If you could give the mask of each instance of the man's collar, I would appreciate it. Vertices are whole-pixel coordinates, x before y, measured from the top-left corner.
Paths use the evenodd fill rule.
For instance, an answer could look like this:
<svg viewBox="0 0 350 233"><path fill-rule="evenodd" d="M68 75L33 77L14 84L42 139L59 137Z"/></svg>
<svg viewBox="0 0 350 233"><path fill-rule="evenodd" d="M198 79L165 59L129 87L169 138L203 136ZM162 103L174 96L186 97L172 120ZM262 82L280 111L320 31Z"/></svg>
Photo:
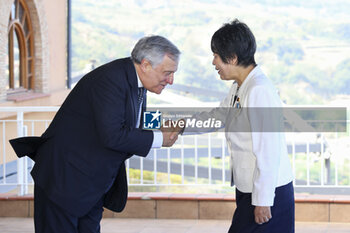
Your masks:
<svg viewBox="0 0 350 233"><path fill-rule="evenodd" d="M136 74L138 83L138 88L144 87L143 86L143 85L141 81L137 72L136 70Z"/></svg>

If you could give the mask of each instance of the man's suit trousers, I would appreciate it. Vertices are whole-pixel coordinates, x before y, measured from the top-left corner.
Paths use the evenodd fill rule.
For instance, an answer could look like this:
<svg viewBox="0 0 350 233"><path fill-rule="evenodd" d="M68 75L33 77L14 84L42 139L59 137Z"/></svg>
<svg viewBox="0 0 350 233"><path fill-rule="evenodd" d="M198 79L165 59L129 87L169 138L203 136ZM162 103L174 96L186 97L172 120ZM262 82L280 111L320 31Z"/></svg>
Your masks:
<svg viewBox="0 0 350 233"><path fill-rule="evenodd" d="M39 186L35 185L34 192L34 217L35 233L100 233L100 222L102 218L103 208L103 197L99 200L93 208L85 216L79 217L73 216L50 200L45 193Z"/></svg>

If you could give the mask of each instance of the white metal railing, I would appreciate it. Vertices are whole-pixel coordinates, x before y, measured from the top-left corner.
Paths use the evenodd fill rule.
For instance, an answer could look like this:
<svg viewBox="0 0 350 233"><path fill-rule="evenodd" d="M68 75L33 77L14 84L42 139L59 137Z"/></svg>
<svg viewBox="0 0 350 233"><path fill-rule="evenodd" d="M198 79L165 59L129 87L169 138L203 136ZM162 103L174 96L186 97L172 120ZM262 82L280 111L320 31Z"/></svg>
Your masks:
<svg viewBox="0 0 350 233"><path fill-rule="evenodd" d="M19 186L19 194L23 195L28 193L28 185L34 182L30 182L30 178L28 168L32 166L32 161L26 157L22 158L19 158L14 161L7 161L7 152L6 148L9 147L8 139L11 139L6 137L6 130L11 128L5 124L15 123L17 127L17 133L16 137L28 136L27 125L26 127L25 123L31 123L32 127L32 131L30 135L34 135L35 130L34 126L34 122L44 122L46 129L50 120L24 120L24 113L33 112L57 112L59 107L0 107L0 113L5 113L10 114L15 112L16 120L0 120L2 127L3 134L2 135L2 141L1 145L3 149L1 168L2 168L2 176L0 182L0 186ZM12 171L10 172L6 171L10 163L12 167ZM9 174L17 179L11 179L8 181ZM13 167L15 161L16 163L15 167ZM7 191L9 189L4 189Z"/></svg>
<svg viewBox="0 0 350 233"><path fill-rule="evenodd" d="M228 150L223 133L211 133L202 135L182 136L172 148L152 149L146 158L134 156L126 162L128 180L130 186L172 186L207 185L230 186L230 180ZM296 187L317 187L332 188L350 187L350 143L348 129L347 133L330 133L324 134L298 133L287 133L288 149L292 164L295 177L294 183ZM6 192L10 189L18 188L20 196L28 193L28 186L33 185L33 181L30 176L30 172L33 162L26 157L19 159L9 159L9 153L14 154L10 147L8 142L10 135L17 137L41 134L36 127L46 129L52 119L25 119L25 113L46 112L56 112L59 107L0 107L0 114L13 114L13 119L0 119L0 127L2 127L2 134L0 164L0 192ZM14 128L17 132L15 136L13 132Z"/></svg>

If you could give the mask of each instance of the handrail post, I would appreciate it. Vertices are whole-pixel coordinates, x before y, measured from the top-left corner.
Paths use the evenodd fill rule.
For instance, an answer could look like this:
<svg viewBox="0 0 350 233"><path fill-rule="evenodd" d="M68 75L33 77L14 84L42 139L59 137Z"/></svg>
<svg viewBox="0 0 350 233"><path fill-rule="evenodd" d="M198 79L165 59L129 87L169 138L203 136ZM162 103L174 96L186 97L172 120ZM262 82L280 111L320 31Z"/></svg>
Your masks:
<svg viewBox="0 0 350 233"><path fill-rule="evenodd" d="M25 193L24 181L25 163L25 158L23 157L17 159L17 183L19 186L18 196L19 195L24 195ZM23 111L18 111L17 114L17 137L23 137L24 135L23 125L24 115Z"/></svg>

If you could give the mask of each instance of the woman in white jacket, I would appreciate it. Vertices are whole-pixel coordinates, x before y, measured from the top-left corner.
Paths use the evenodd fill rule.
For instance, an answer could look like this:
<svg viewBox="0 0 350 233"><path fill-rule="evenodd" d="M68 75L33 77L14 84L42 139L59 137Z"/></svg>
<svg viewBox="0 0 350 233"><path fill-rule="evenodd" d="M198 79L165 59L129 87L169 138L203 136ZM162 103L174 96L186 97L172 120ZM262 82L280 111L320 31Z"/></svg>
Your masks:
<svg viewBox="0 0 350 233"><path fill-rule="evenodd" d="M214 109L208 113L203 112L194 116L194 118L205 119L209 117L224 120L226 137L231 159L231 171L232 181L236 186L236 203L237 207L233 217L229 233L294 233L294 194L292 182L293 178L291 167L287 152L287 148L283 131L281 127L281 102L277 91L255 62L254 56L256 49L256 44L254 36L248 26L236 19L230 23L224 25L212 35L211 46L214 58L212 63L220 76L221 80L234 81L228 95L222 102L219 108ZM190 129L186 128L185 133L190 133Z"/></svg>

